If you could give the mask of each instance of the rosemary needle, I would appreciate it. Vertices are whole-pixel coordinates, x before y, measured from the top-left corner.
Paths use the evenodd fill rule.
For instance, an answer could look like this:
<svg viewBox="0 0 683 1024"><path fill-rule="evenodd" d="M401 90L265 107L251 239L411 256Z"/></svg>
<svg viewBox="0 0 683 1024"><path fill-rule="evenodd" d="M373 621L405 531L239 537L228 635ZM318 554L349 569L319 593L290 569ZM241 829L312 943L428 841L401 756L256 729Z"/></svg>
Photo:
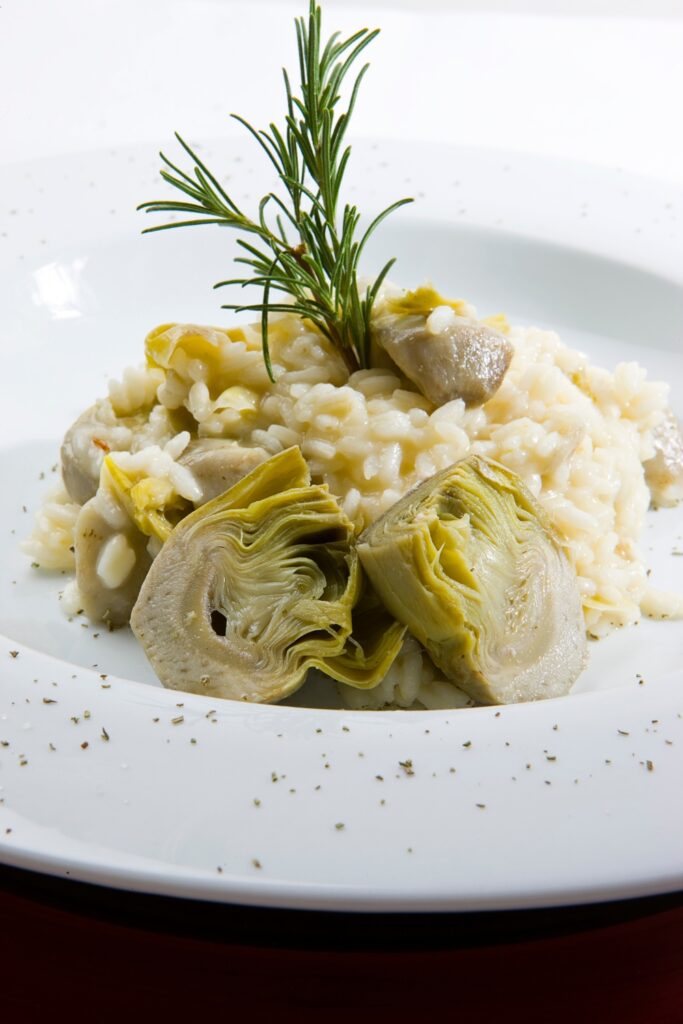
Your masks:
<svg viewBox="0 0 683 1024"><path fill-rule="evenodd" d="M249 131L273 165L283 188L280 196L272 191L261 199L255 219L244 213L190 146L176 133L179 144L194 165L189 174L161 153L163 179L185 197L145 202L137 208L149 212L182 214L184 219L147 228L146 232L203 224L216 224L233 228L241 233L238 243L242 251L234 262L250 269L244 275L214 285L260 286L261 302L223 305L228 310L260 312L264 360L270 379L274 380L268 342L268 313L293 312L311 321L340 351L350 371L370 365L370 314L380 286L395 261L390 259L361 296L358 284L358 264L367 241L384 218L412 199L400 199L380 212L361 235L358 231L360 212L347 202L338 216L340 191L351 151L344 138L368 64L364 65L355 77L346 108L340 111L341 87L351 67L380 30L361 29L343 41L336 32L323 45L321 39L321 9L311 0L308 17L295 19L301 94L294 94L287 71L283 69L287 107L283 128L271 123L267 130L256 130L240 115L232 115Z"/></svg>

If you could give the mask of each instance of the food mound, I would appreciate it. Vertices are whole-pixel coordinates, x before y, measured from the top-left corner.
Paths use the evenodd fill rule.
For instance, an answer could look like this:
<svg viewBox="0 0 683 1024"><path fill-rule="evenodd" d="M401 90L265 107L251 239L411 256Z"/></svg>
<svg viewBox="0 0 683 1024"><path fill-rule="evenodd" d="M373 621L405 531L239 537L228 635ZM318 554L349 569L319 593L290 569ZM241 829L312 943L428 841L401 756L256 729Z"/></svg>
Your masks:
<svg viewBox="0 0 683 1024"><path fill-rule="evenodd" d="M285 312L270 317L269 332L272 383L262 357L261 325L227 329L165 324L146 337L146 365L130 370L68 430L62 449L63 490L45 504L26 549L43 568L77 570L62 599L66 609L117 628L130 622L162 683L172 688L249 701L280 701L302 685L310 669L319 669L319 686L335 686L350 707L448 707L535 699L567 693L586 662L586 638L637 622L642 612L670 617L681 613L681 601L652 591L637 547L647 507L683 498L683 452L678 428L667 407L667 385L649 382L636 363L619 364L613 375L592 365L550 331L509 326L503 316L481 320L466 302L448 302L428 286L406 293L384 283L373 312L374 367L351 372L331 341L305 319ZM458 365L449 386L442 363L449 358Z"/></svg>

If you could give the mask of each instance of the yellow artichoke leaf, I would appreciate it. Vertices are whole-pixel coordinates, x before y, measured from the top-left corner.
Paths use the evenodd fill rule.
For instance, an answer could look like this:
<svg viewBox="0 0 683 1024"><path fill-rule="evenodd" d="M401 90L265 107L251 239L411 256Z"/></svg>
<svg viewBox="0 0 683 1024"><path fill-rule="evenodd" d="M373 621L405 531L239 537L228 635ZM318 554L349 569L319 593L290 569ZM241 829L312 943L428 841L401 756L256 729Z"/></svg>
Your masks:
<svg viewBox="0 0 683 1024"><path fill-rule="evenodd" d="M370 585L366 577L363 582L363 592L352 613L352 630L340 655L322 660L318 666L323 672L341 682L360 689L371 689L382 681L400 650L406 633L406 627L390 615Z"/></svg>

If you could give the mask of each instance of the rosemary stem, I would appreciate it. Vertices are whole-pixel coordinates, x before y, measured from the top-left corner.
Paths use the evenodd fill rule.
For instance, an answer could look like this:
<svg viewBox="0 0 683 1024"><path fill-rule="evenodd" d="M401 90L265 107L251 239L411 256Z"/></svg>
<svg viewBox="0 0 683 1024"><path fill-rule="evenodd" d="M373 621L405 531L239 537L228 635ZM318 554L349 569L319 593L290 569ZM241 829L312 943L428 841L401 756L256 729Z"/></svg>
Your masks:
<svg viewBox="0 0 683 1024"><path fill-rule="evenodd" d="M337 208L351 147L342 145L368 64L364 65L354 79L347 108L339 112L342 83L362 51L379 33L362 28L344 41L336 32L321 46L321 8L314 0L310 0L308 17L295 20L300 80L300 94L293 91L287 71L283 70L288 111L281 129L272 123L267 130L256 130L241 116L233 115L251 134L277 172L283 195L270 193L261 199L255 219L245 214L189 144L177 135L181 148L194 164L190 172L183 170L162 154L162 177L181 197L145 202L138 208L150 213L181 213L184 219L150 226L146 232L210 223L232 228L240 233L238 263L251 273L225 283L261 287L263 300L256 306L226 307L261 311L264 359L270 376L274 380L268 341L268 312L281 308L277 295L288 292L293 300L292 311L314 323L335 345L351 372L369 365L372 308L378 289L373 288L361 299L358 286L358 262L369 236L387 215L412 199L404 199L392 204L376 216L359 242L355 237L360 216L355 207L346 205L339 220ZM287 241L286 227L297 234L295 245Z"/></svg>

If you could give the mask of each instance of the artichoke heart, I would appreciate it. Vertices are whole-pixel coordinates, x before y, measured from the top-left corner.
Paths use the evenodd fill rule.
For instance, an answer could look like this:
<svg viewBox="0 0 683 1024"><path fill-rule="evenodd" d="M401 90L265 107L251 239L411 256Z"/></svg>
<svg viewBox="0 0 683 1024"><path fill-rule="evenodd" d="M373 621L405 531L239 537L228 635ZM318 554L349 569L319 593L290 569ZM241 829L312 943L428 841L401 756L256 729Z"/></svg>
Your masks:
<svg viewBox="0 0 683 1024"><path fill-rule="evenodd" d="M353 541L353 525L325 486L311 485L308 469L298 448L288 449L262 463L224 493L185 517L170 534L147 575L131 617L132 628L164 686L218 697L268 703L283 699L301 686L310 667L356 686L376 686L400 648L405 628L392 620L384 610L370 607L360 639L352 638L354 609L360 599L368 601L361 565Z"/></svg>
<svg viewBox="0 0 683 1024"><path fill-rule="evenodd" d="M564 695L586 664L586 635L575 571L561 547L546 514L515 473L496 463L474 454L422 483L388 510L386 514L360 536L358 548L363 567L388 610L420 641L444 674L476 700L486 703L509 703Z"/></svg>
<svg viewBox="0 0 683 1024"><path fill-rule="evenodd" d="M422 287L399 298L389 298L373 321L372 339L375 350L381 349L429 401L438 406L460 398L468 406L479 405L489 400L501 385L512 359L513 346L499 328L506 329L506 320L498 318L492 322L477 321L466 315L468 309L463 302L444 299L431 287ZM431 315L439 311L448 315L433 325Z"/></svg>

